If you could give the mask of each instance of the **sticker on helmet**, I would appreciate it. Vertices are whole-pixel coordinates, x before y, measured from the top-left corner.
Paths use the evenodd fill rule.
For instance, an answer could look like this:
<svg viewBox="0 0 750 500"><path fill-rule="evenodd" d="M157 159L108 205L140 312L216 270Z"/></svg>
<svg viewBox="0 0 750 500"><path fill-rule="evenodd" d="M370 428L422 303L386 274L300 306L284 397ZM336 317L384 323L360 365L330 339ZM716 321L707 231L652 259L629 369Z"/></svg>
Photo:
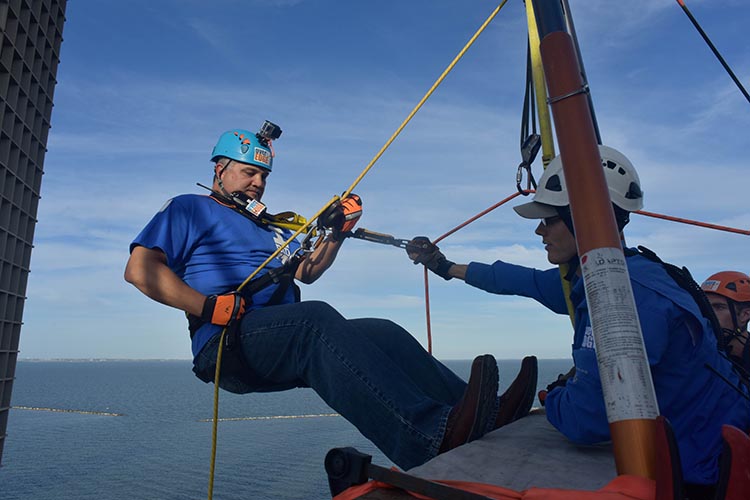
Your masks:
<svg viewBox="0 0 750 500"><path fill-rule="evenodd" d="M255 161L264 165L270 166L271 157L270 153L266 150L261 148L255 147L254 150L254 159Z"/></svg>
<svg viewBox="0 0 750 500"><path fill-rule="evenodd" d="M705 291L714 291L718 290L721 284L721 282L717 280L706 280L701 286L701 288Z"/></svg>

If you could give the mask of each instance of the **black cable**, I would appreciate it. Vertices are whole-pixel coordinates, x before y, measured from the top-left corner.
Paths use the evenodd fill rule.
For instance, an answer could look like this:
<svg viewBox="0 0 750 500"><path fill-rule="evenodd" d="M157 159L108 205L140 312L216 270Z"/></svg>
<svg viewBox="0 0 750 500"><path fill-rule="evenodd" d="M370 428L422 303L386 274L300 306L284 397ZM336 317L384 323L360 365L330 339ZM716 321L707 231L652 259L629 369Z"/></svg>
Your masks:
<svg viewBox="0 0 750 500"><path fill-rule="evenodd" d="M741 83L719 52L685 4L683 0L677 0L683 10L699 33L737 86L748 102L750 102L750 95Z"/></svg>
<svg viewBox="0 0 750 500"><path fill-rule="evenodd" d="M568 0L562 0L562 2L567 28L573 42L580 70L580 74L584 85L588 90L588 81L574 24ZM586 92L587 100L596 137L598 145L603 145L601 136L590 90Z"/></svg>

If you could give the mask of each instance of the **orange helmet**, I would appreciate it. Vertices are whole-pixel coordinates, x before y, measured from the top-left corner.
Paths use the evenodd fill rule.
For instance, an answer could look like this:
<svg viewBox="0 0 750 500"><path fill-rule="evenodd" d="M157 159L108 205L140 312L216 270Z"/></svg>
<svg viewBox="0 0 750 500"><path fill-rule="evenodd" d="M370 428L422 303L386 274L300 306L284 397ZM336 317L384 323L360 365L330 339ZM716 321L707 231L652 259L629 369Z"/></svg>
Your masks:
<svg viewBox="0 0 750 500"><path fill-rule="evenodd" d="M742 272L732 271L723 271L714 274L702 283L701 287L704 292L718 294L736 302L750 302L750 277Z"/></svg>

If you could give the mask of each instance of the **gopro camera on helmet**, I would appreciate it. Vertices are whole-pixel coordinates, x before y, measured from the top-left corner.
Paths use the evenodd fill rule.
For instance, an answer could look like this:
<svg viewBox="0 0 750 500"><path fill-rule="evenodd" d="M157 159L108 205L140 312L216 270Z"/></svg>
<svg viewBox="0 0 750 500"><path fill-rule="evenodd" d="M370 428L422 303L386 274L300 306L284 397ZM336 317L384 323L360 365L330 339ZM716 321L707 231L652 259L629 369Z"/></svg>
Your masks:
<svg viewBox="0 0 750 500"><path fill-rule="evenodd" d="M261 127L259 132L255 135L263 142L266 142L270 140L275 140L279 138L282 132L279 126L267 120L265 120Z"/></svg>

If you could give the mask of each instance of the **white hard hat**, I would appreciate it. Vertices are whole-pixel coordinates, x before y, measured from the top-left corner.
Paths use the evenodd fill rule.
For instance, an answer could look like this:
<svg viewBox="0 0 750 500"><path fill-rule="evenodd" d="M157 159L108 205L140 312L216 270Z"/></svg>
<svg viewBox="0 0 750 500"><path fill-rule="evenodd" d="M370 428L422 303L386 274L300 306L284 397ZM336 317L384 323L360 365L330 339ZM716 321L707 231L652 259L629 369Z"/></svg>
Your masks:
<svg viewBox="0 0 750 500"><path fill-rule="evenodd" d="M620 152L610 147L600 145L599 150L607 184L612 203L623 210L629 212L640 210L643 206L643 194L637 172L629 160ZM560 156L558 155L549 164L540 179L534 196L531 202L515 206L514 210L522 217L532 219L539 219L558 215L556 208L570 205Z"/></svg>

